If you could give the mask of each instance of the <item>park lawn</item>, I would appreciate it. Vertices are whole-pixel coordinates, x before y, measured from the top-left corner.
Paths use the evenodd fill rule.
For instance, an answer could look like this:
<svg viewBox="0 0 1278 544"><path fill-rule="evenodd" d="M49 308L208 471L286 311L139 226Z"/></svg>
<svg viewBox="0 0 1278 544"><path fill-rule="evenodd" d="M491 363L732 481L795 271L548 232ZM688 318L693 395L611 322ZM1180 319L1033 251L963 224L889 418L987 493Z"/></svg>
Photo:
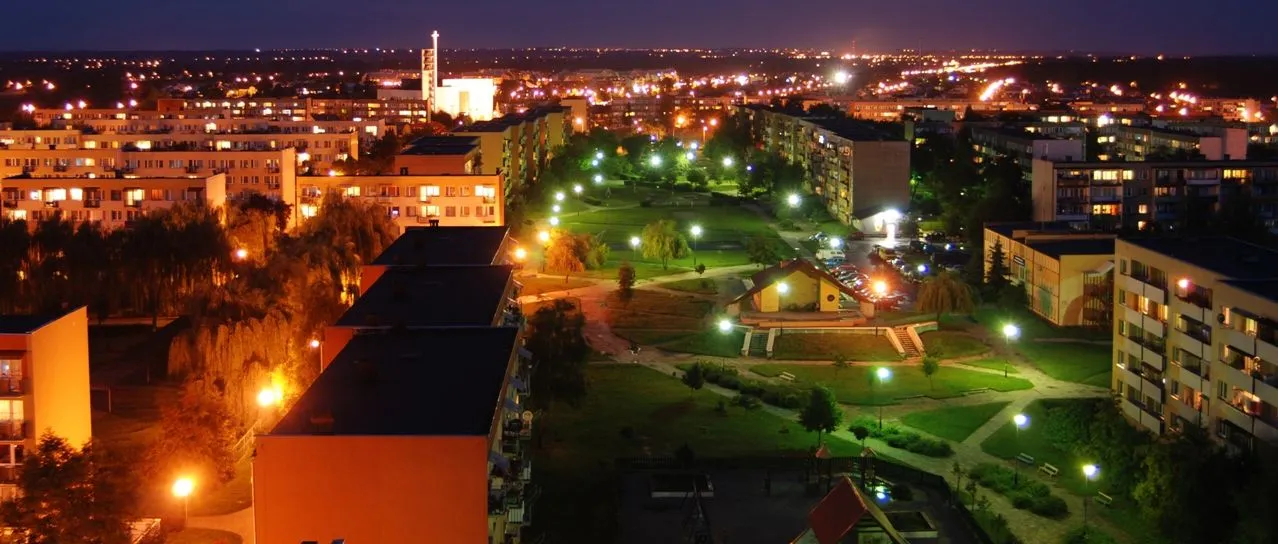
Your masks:
<svg viewBox="0 0 1278 544"><path fill-rule="evenodd" d="M1011 374L1015 374L1019 373L1018 369L1014 366L1008 363L1005 359L993 358L986 358L984 359L972 360L964 361L958 364L999 371Z"/></svg>
<svg viewBox="0 0 1278 544"><path fill-rule="evenodd" d="M190 502L190 516L212 516L230 514L252 506L252 497L251 456L246 456L236 463L234 479L224 484L211 485L200 493L192 494Z"/></svg>
<svg viewBox="0 0 1278 544"><path fill-rule="evenodd" d="M935 320L935 314L930 312L922 312L914 310L895 310L889 311L876 312L875 318L869 322L883 326L898 326L902 325L926 322Z"/></svg>
<svg viewBox="0 0 1278 544"><path fill-rule="evenodd" d="M659 345L660 349L667 351L719 357L739 358L744 342L745 333L737 330L727 334L714 330L712 331L703 331L678 338Z"/></svg>
<svg viewBox="0 0 1278 544"><path fill-rule="evenodd" d="M850 361L899 361L901 356L886 337L866 334L838 333L782 333L774 342L773 358L781 360L833 360L835 354L840 354Z"/></svg>
<svg viewBox="0 0 1278 544"><path fill-rule="evenodd" d="M231 532L213 529L189 527L177 532L167 532L164 542L168 544L239 544L243 542L240 536Z"/></svg>
<svg viewBox="0 0 1278 544"><path fill-rule="evenodd" d="M776 376L783 372L788 372L794 375L801 386L820 384L830 388L841 403L857 405L870 405L893 404L899 399L922 396L939 399L961 396L964 391L987 388L998 391L1008 391L1029 389L1033 387L1029 381L1014 377L1007 378L987 373L944 366L932 377L931 384L923 373L920 365L894 365L889 379L881 386L870 376L878 367L870 365L854 365L840 370L831 365L787 364L765 364L751 366L750 371L763 376Z"/></svg>
<svg viewBox="0 0 1278 544"><path fill-rule="evenodd" d="M692 332L684 330L652 329L612 329L613 333L618 336L644 346L654 346L682 339L692 335Z"/></svg>
<svg viewBox="0 0 1278 544"><path fill-rule="evenodd" d="M928 355L944 359L971 356L987 353L990 349L980 340L964 332L945 330L938 330L921 333L919 337L923 343L924 350Z"/></svg>
<svg viewBox="0 0 1278 544"><path fill-rule="evenodd" d="M941 438L957 442L961 442L1006 407L1010 402L996 402L992 403L942 408L934 410L908 413L900 419L907 425Z"/></svg>
<svg viewBox="0 0 1278 544"><path fill-rule="evenodd" d="M1056 327L1030 311L1023 308L1009 311L991 306L982 306L973 314L976 321L989 330L991 338L1000 338L1003 326L1010 323L1016 325L1021 331L1016 343L1024 343L1041 338L1066 338L1107 341L1112 339L1112 331L1080 327Z"/></svg>
<svg viewBox="0 0 1278 544"><path fill-rule="evenodd" d="M707 326L705 318L712 308L712 303L697 297L646 290L635 290L630 301L623 303L615 292L610 294L607 300L607 324L614 329L679 330L694 332L705 330Z"/></svg>
<svg viewBox="0 0 1278 544"><path fill-rule="evenodd" d="M1010 460L1020 453L1026 453L1035 459L1035 467L1031 468L1021 464L1024 471L1037 473L1037 467L1047 462L1060 469L1060 474L1054 480L1062 487L1076 494L1082 493L1084 480L1080 467L1088 461L1081 459L1071 453L1059 449L1047 439L1047 408L1042 401L1033 401L1022 412L1029 417L1029 424L1017 433L1014 424L1009 421L1002 426L981 444L982 451L997 457ZM1076 402L1091 402L1089 398L1079 400L1052 400L1053 403ZM1104 490L1103 482L1100 489Z"/></svg>
<svg viewBox="0 0 1278 544"><path fill-rule="evenodd" d="M658 287L673 290L701 294L714 295L718 293L717 283L711 278L695 278L658 284Z"/></svg>
<svg viewBox="0 0 1278 544"><path fill-rule="evenodd" d="M696 456L804 455L816 444L816 435L761 409L749 411L730 405L724 414L714 408L724 397L704 389L693 393L678 380L643 366L589 366L585 372L590 389L578 409L559 404L545 415L535 430L540 436L534 440L534 480L541 490L534 532L546 532L548 542L605 542L615 540L617 503L616 474L612 462L618 457L672 456L677 449L686 444ZM831 436L825 440L835 455L854 455L861 449L854 443Z"/></svg>
<svg viewBox="0 0 1278 544"><path fill-rule="evenodd" d="M562 276L535 276L530 275L517 277L517 281L523 286L520 292L520 296L531 296L551 292L590 286L595 283L579 278L569 277L567 281Z"/></svg>
<svg viewBox="0 0 1278 544"><path fill-rule="evenodd" d="M1112 347L1108 345L1064 342L1023 342L1016 345L1017 350L1035 366L1050 377L1060 380L1108 388L1111 384Z"/></svg>

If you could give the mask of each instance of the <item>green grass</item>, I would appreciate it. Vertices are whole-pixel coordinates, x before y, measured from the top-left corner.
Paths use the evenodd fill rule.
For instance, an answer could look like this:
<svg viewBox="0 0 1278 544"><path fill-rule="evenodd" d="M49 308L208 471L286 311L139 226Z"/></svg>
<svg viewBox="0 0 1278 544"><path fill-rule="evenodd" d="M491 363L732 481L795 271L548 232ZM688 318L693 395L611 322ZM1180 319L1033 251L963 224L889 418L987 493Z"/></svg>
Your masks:
<svg viewBox="0 0 1278 544"><path fill-rule="evenodd" d="M520 292L521 296L539 295L544 293L590 286L594 283L578 278L570 277L566 283L563 276L544 277L534 276L529 276L522 276L516 279L523 287Z"/></svg>
<svg viewBox="0 0 1278 544"><path fill-rule="evenodd" d="M669 456L686 443L696 456L803 455L816 444L816 435L765 411L728 407L725 414L714 409L723 397L704 389L694 393L674 378L640 366L588 366L589 392L578 409L557 405L542 417L535 428L540 437L531 444L543 443L534 452L534 480L541 489L535 531L547 533L548 542L604 542L614 540L617 503L616 474L610 462L619 457ZM826 442L836 455L854 455L860 451L856 443L829 437Z"/></svg>
<svg viewBox="0 0 1278 544"><path fill-rule="evenodd" d="M1082 491L1085 480L1081 472L1081 466L1087 462L1070 453L1056 448L1046 437L1047 410L1042 401L1034 401L1027 406L1023 413L1029 417L1029 425L1017 433L1015 426L1009 421L997 430L981 444L982 450L991 455L1010 460L1022 452L1034 457L1036 466L1048 463L1060 469L1060 475L1055 479L1060 486L1077 494ZM1034 471L1038 468L1023 467L1028 472ZM1072 402L1067 400L1054 400L1051 402ZM1090 400L1080 400L1075 402L1093 402ZM1105 489L1102 482L1101 489Z"/></svg>
<svg viewBox="0 0 1278 544"><path fill-rule="evenodd" d="M869 322L883 326L897 326L909 324L926 322L935 320L935 314L930 312L926 313L912 310L898 310L894 311L888 311L876 312L875 318Z"/></svg>
<svg viewBox="0 0 1278 544"><path fill-rule="evenodd" d="M166 534L164 542L168 544L240 544L243 540L239 535L226 531L203 528L187 528L179 532L170 532Z"/></svg>
<svg viewBox="0 0 1278 544"><path fill-rule="evenodd" d="M681 330L645 329L633 329L617 328L611 330L617 336L644 346L654 346L682 339L692 335L691 331Z"/></svg>
<svg viewBox="0 0 1278 544"><path fill-rule="evenodd" d="M838 333L783 333L775 340L773 357L782 360L832 360L835 354L841 354L849 361L898 361L902 358L886 337L866 334Z"/></svg>
<svg viewBox="0 0 1278 544"><path fill-rule="evenodd" d="M930 355L944 359L979 355L989 351L989 347L975 337L960 331L938 330L923 333L919 335L923 343L924 350Z"/></svg>
<svg viewBox="0 0 1278 544"><path fill-rule="evenodd" d="M950 407L906 414L901 420L905 424L938 437L957 442L964 440L1007 406L1009 401L984 404Z"/></svg>
<svg viewBox="0 0 1278 544"><path fill-rule="evenodd" d="M659 345L660 349L668 351L720 357L739 357L744 341L744 332L737 331L727 334L721 333L717 329L712 331L704 331L687 335Z"/></svg>
<svg viewBox="0 0 1278 544"><path fill-rule="evenodd" d="M702 294L713 295L718 293L717 283L711 278L697 278L693 279L681 280L658 284L658 287L678 291Z"/></svg>
<svg viewBox="0 0 1278 544"><path fill-rule="evenodd" d="M991 332L991 337L1000 337L1003 325L1010 323L1016 324L1020 330L1018 342L1023 343L1040 338L1066 338L1108 341L1112 339L1112 331L1091 329L1082 327L1056 327L1026 309L1007 311L991 306L982 306L975 312L974 318Z"/></svg>
<svg viewBox="0 0 1278 544"><path fill-rule="evenodd" d="M987 358L983 359L964 361L959 364L993 370L1001 372L1005 371L1009 374L1015 374L1019 373L1018 369L1014 366L1008 364L1006 360L995 358Z"/></svg>
<svg viewBox="0 0 1278 544"><path fill-rule="evenodd" d="M228 514L240 511L252 505L251 456L247 456L236 464L235 476L230 482L210 487L200 493L192 495L190 503L190 515L195 516L211 516Z"/></svg>
<svg viewBox="0 0 1278 544"><path fill-rule="evenodd" d="M1055 342L1020 342L1015 348L1035 366L1049 376L1055 379L1107 388L1111 385L1112 346L1107 345Z"/></svg>
<svg viewBox="0 0 1278 544"><path fill-rule="evenodd" d="M930 384L919 365L893 366L891 377L881 386L870 377L877 367L870 365L857 365L839 370L831 365L777 364L750 366L750 371L763 376L775 376L782 372L788 372L794 375L801 384L822 384L830 388L841 403L860 405L895 404L899 398L923 396L939 399L959 396L965 391L987 388L999 391L1008 391L1029 389L1033 386L1029 381L1014 377L1007 378L982 372L943 366L933 377Z"/></svg>
<svg viewBox="0 0 1278 544"><path fill-rule="evenodd" d="M606 321L612 329L676 330L695 332L706 330L709 326L704 317L712 310L712 303L697 297L644 290L635 290L630 301L623 303L615 293L610 294L607 303L607 314Z"/></svg>

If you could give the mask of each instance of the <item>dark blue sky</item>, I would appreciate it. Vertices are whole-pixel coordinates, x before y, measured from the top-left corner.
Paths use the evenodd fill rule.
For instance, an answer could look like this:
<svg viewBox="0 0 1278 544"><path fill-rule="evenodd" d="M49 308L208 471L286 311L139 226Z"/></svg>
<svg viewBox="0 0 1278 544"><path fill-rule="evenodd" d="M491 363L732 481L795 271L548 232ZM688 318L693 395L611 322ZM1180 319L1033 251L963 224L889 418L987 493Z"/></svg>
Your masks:
<svg viewBox="0 0 1278 544"><path fill-rule="evenodd" d="M443 47L598 46L633 47L682 47L795 46L848 50L855 38L859 52L916 47L928 49L977 48L1107 51L1145 53L1278 53L1278 0L880 0L456 0L44 0L5 1L8 24L0 35L0 50L277 48L282 47L418 47L429 44L430 29L440 29Z"/></svg>

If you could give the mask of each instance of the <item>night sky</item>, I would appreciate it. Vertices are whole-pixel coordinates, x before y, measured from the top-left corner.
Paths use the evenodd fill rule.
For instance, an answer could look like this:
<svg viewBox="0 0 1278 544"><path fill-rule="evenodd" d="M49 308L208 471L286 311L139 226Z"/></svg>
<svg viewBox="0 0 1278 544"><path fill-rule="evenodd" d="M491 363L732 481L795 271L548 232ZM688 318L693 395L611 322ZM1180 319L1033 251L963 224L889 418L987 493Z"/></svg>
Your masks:
<svg viewBox="0 0 1278 544"><path fill-rule="evenodd" d="M996 48L1007 50L1075 50L1109 52L1200 54L1278 54L1278 0L878 0L629 0L98 0L7 1L5 32L0 33L0 50L137 49L222 49L350 47L418 47L429 44L430 29L442 32L441 48L550 46L675 47L816 47L838 52L850 51L854 39L859 53L910 48L935 49Z"/></svg>

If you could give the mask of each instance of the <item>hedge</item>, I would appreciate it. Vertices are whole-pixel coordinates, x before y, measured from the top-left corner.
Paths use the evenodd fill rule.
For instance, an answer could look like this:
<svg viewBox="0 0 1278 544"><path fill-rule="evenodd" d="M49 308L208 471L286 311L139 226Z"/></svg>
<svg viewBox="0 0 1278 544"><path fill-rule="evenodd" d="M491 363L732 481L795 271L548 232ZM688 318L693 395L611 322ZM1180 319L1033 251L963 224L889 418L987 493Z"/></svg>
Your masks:
<svg viewBox="0 0 1278 544"><path fill-rule="evenodd" d="M1041 516L1056 519L1064 518L1068 513L1068 507L1064 500L1052 494L1049 486L1028 476L1018 478L1014 471L1005 467L988 463L981 463L970 469L967 475L982 486L1009 498L1015 508L1026 510Z"/></svg>
<svg viewBox="0 0 1278 544"><path fill-rule="evenodd" d="M869 416L859 416L853 420L849 428L860 426L864 427L870 431L870 436L882 440L892 447L931 457L943 458L952 456L954 452L949 442L942 440L929 438L906 430L899 426L888 423L879 428L878 420Z"/></svg>

